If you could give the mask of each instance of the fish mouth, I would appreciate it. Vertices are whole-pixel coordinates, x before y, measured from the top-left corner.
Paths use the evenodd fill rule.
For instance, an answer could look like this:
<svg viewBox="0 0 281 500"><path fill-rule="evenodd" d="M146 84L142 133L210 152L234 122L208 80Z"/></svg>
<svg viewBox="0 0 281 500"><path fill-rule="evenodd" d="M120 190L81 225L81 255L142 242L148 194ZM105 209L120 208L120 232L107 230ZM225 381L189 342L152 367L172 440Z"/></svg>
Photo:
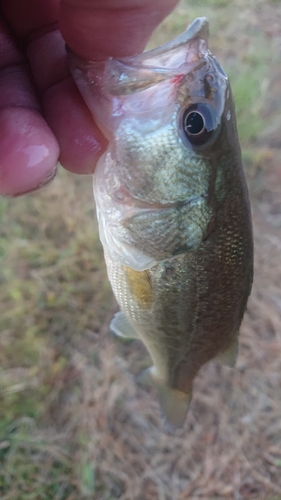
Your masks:
<svg viewBox="0 0 281 500"><path fill-rule="evenodd" d="M113 95L121 95L133 93L150 87L162 81L180 76L195 69L195 68L204 56L208 48L208 41L209 23L207 17L202 17L194 20L187 28L184 32L174 39L167 43L158 47L140 54L119 59L112 58L108 60L105 71L108 90Z"/></svg>

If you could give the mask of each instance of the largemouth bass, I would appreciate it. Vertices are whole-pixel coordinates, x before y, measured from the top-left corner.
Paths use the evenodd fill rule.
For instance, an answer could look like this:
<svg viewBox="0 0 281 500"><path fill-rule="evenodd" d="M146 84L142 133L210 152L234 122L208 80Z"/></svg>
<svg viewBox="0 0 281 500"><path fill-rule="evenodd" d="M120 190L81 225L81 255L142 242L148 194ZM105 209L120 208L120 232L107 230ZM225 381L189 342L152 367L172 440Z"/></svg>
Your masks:
<svg viewBox="0 0 281 500"><path fill-rule="evenodd" d="M242 168L232 96L227 76L208 48L208 19L199 17L179 36L169 43L139 55L118 60L112 58L103 63L84 62L73 55L71 61L73 75L97 123L109 141L108 149L99 162L94 177L94 189L99 227L110 283L121 309L112 320L111 330L121 336L141 339L151 355L153 366L140 375L140 380L158 389L162 412L169 427L175 428L183 424L191 398L193 380L201 366L214 358L233 367L237 355L239 330L252 284L252 230L248 194Z"/></svg>

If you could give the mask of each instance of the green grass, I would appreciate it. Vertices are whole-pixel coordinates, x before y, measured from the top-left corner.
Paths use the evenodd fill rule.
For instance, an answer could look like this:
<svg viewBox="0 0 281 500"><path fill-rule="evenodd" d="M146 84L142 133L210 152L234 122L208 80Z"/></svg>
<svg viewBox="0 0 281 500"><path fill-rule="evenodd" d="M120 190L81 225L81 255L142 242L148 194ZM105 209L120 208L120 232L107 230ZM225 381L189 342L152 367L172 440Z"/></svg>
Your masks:
<svg viewBox="0 0 281 500"><path fill-rule="evenodd" d="M53 411L64 391L62 382L69 373L71 339L85 330L98 330L112 303L112 296L107 280L94 219L91 178L74 183L71 175L61 172L61 180L56 182L40 196L36 195L15 200L0 199L1 232L0 245L1 273L0 359L1 363L0 380L0 497L9 500L53 499L60 500L77 497L82 488L87 498L92 485L89 468L78 473L77 464L72 462L71 453L80 443L76 441L72 447L64 446L65 438L55 443L49 442L44 432L46 415ZM79 399L79 380L74 376L68 391L68 398ZM60 199L65 181L72 190L63 206ZM79 213L82 201L86 203L86 211ZM69 479L76 476L77 480L73 482ZM79 479L81 473L81 485Z"/></svg>
<svg viewBox="0 0 281 500"><path fill-rule="evenodd" d="M244 66L236 75L230 73L230 80L234 83L232 84L237 118L239 133L242 143L246 144L255 141L258 137L264 126L264 121L261 115L264 97L261 87L261 79L265 72L265 66L253 68L249 72L249 68Z"/></svg>
<svg viewBox="0 0 281 500"><path fill-rule="evenodd" d="M26 417L16 421L6 429L5 441L2 441L0 474L0 493L2 499L22 500L22 498L30 500L51 500L67 500L73 494L79 495L79 489L70 480L70 476L72 472L70 457L63 456L60 449L46 441L32 436L32 431L34 427L34 422Z"/></svg>

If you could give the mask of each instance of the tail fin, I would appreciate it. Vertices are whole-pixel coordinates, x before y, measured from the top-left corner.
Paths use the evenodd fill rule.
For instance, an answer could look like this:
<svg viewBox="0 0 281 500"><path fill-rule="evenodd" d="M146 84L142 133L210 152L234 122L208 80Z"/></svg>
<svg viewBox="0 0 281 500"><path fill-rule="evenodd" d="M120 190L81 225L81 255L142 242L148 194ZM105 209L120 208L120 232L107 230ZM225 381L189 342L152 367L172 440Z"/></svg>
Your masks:
<svg viewBox="0 0 281 500"><path fill-rule="evenodd" d="M155 376L155 367L151 367L142 372L138 377L138 381L142 384L148 385L157 389L159 396L160 404L166 427L169 432L173 432L178 428L183 426L190 403L192 395L191 392L187 394L183 392L168 386L162 381Z"/></svg>

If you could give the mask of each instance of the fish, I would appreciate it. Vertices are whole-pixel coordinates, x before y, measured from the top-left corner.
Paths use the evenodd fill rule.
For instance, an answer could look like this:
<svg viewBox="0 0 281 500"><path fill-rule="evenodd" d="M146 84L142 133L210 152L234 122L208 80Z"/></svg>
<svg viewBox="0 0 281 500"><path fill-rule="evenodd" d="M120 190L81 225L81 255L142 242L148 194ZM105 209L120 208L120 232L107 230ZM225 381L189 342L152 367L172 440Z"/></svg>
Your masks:
<svg viewBox="0 0 281 500"><path fill-rule="evenodd" d="M100 235L110 283L120 308L110 323L110 330L120 337L141 339L150 355L153 364L138 376L138 380L157 389L164 422L171 431L183 426L191 400L193 381L201 367L212 360L234 367L237 358L239 331L253 281L253 240L249 197L241 160L233 99L228 78L218 61L208 48L209 27L208 18L202 17L194 20L183 33L170 42L140 54L120 59L112 58L102 62L84 61L71 53L70 60L72 74L96 122L108 141L108 148L99 161L94 176L94 194Z"/></svg>

